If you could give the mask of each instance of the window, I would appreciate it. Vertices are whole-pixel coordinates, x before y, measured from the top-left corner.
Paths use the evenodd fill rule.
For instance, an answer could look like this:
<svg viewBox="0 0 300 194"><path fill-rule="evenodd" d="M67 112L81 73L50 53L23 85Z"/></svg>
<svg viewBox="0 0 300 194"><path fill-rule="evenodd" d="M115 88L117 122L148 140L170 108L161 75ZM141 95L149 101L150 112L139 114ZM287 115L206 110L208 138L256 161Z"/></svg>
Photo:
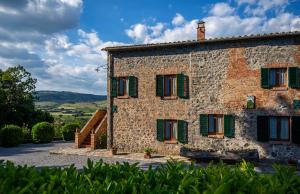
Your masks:
<svg viewBox="0 0 300 194"><path fill-rule="evenodd" d="M300 87L300 68L296 67L290 67L286 68L261 68L261 87L265 89L267 89L279 87L287 87L295 89L299 89Z"/></svg>
<svg viewBox="0 0 300 194"><path fill-rule="evenodd" d="M270 140L281 141L288 141L289 139L289 131L290 127L289 122L289 117L270 117L269 120L269 138Z"/></svg>
<svg viewBox="0 0 300 194"><path fill-rule="evenodd" d="M172 75L173 76L165 76L164 79L164 96L176 96L177 84L176 85L177 79L176 81L176 76Z"/></svg>
<svg viewBox="0 0 300 194"><path fill-rule="evenodd" d="M177 121L171 120L165 120L164 125L165 140L173 141L177 141L178 136L177 135Z"/></svg>
<svg viewBox="0 0 300 194"><path fill-rule="evenodd" d="M188 98L188 94L189 92L188 88L189 80L188 82L188 77L182 74L179 74L175 75L157 75L156 78L156 96L163 97L161 98L167 97L164 99L168 99L170 97Z"/></svg>
<svg viewBox="0 0 300 194"><path fill-rule="evenodd" d="M283 87L287 86L287 69L285 68L273 68L275 69L270 69L270 78L269 76L270 86L273 87Z"/></svg>
<svg viewBox="0 0 300 194"><path fill-rule="evenodd" d="M126 77L112 77L111 80L111 97L123 97L127 98L132 97L136 98L138 95L138 81L137 77L133 76L130 76Z"/></svg>
<svg viewBox="0 0 300 194"><path fill-rule="evenodd" d="M297 136L296 132L294 131L300 130L299 126L297 126L297 122L296 122L298 117L277 116L261 116L257 117L257 135L258 141L262 142L275 141L290 141L290 136L292 128L293 130L292 136Z"/></svg>
<svg viewBox="0 0 300 194"><path fill-rule="evenodd" d="M118 82L118 96L128 96L129 86L129 84L128 77L119 77Z"/></svg>
<svg viewBox="0 0 300 194"><path fill-rule="evenodd" d="M208 115L209 122L208 123L208 134L223 134L224 132L223 125L224 127L223 122L223 115Z"/></svg>
<svg viewBox="0 0 300 194"><path fill-rule="evenodd" d="M187 122L186 122L183 120L174 120L166 119L168 120L161 119L157 119L157 140L161 142L165 142L178 143L178 142L183 143L183 144L188 142L188 127Z"/></svg>

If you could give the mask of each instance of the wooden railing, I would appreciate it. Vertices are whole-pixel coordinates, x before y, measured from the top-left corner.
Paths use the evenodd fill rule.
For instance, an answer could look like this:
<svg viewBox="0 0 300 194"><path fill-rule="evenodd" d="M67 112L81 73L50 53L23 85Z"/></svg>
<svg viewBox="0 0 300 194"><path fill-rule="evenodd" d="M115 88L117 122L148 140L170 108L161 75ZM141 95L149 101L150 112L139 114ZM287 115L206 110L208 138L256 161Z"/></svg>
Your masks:
<svg viewBox="0 0 300 194"><path fill-rule="evenodd" d="M102 133L106 133L107 127L107 115L106 113L104 117L103 117L101 122L96 129L97 130L92 130L91 137L91 147L92 149L96 149L97 148L97 144L99 141L100 136Z"/></svg>
<svg viewBox="0 0 300 194"><path fill-rule="evenodd" d="M81 144L83 143L85 139L92 131L96 131L97 128L104 119L102 119L106 116L107 112L106 110L97 110L93 115L91 118L81 130L79 129L76 130L75 137L75 146L78 148L80 148Z"/></svg>

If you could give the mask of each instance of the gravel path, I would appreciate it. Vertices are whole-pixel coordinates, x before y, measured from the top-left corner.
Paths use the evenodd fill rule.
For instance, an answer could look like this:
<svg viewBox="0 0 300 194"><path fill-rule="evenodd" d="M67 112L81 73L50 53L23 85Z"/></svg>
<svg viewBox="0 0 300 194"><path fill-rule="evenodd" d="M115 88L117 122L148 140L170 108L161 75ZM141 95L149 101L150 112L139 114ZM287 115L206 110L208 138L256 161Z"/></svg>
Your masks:
<svg viewBox="0 0 300 194"><path fill-rule="evenodd" d="M102 159L104 162L108 163L125 162L134 163L138 162L140 167L145 170L149 165L156 166L160 163L150 163L132 160L120 159L109 158L105 157L105 158L94 156L65 155L54 154L50 154L49 151L59 148L73 146L73 143L68 143L61 141L57 141L49 144L23 144L18 147L10 148L4 148L0 147L0 160L8 160L13 162L19 165L26 165L40 167L46 166L53 167L66 167L74 164L76 168L81 169L85 166L88 158L94 161L98 161Z"/></svg>

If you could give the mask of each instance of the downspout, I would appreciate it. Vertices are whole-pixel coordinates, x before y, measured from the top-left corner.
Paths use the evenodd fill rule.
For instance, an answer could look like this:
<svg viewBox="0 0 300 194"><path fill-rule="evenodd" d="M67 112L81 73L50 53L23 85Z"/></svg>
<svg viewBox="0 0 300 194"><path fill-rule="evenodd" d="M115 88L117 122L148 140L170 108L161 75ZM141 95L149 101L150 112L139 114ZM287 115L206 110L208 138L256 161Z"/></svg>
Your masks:
<svg viewBox="0 0 300 194"><path fill-rule="evenodd" d="M107 129L107 149L111 149L113 146L113 113L112 109L113 105L113 98L112 98L110 93L111 89L111 81L110 81L113 76L113 59L112 52L111 54L108 50L107 65L108 65L107 70L107 102L108 100L107 107L107 113L108 117L107 122L108 122Z"/></svg>

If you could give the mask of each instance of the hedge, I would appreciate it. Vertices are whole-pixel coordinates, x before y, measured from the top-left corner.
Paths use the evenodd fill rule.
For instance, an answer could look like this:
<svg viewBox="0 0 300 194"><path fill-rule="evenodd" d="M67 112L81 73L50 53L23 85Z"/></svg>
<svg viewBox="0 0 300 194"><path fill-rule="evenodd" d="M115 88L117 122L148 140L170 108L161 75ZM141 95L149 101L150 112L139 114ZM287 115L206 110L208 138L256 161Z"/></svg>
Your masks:
<svg viewBox="0 0 300 194"><path fill-rule="evenodd" d="M73 140L75 139L75 135L76 129L80 127L79 124L75 123L69 123L71 124L66 124L66 125L62 127L61 132L64 140L68 141Z"/></svg>
<svg viewBox="0 0 300 194"><path fill-rule="evenodd" d="M48 143L52 142L55 133L53 125L47 122L40 122L33 126L32 131L32 140L36 143Z"/></svg>
<svg viewBox="0 0 300 194"><path fill-rule="evenodd" d="M23 143L24 139L24 134L22 128L18 126L14 125L7 125L0 129L0 142L1 146L6 147L13 147L18 145L22 143Z"/></svg>
<svg viewBox="0 0 300 194"><path fill-rule="evenodd" d="M221 163L215 166L211 164L204 168L171 161L164 165L160 165L155 169L141 170L137 164L130 165L129 163L118 164L118 163L110 165L101 161L94 164L89 159L87 165L83 170L78 171L73 165L66 168L39 168L23 166L15 166L12 162L0 163L0 193L79 193L83 194L88 193L217 193L227 194L234 193L263 193L267 194L272 193L299 193L300 189L300 176L296 175L295 169L274 164L275 174L263 174L255 172L252 164L244 162L238 165L232 167Z"/></svg>

